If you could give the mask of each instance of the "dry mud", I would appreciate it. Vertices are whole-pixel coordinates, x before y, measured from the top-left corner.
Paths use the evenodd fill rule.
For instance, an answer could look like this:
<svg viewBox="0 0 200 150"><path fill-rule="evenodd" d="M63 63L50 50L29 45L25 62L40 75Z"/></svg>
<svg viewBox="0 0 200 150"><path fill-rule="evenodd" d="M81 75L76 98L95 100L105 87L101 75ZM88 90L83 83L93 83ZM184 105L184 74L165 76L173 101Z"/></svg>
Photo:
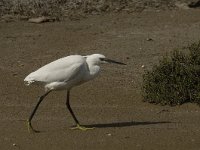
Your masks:
<svg viewBox="0 0 200 150"><path fill-rule="evenodd" d="M198 106L194 104L186 104L174 107L154 105L142 102L141 89L143 69L149 69L166 53L176 48L180 48L200 39L200 10L175 10L173 11L145 11L141 13L135 13L129 14L125 13L94 16L84 19L76 21L69 21L39 24L33 24L26 22L1 22L0 25L0 135L0 149L5 150L15 149L26 150L42 150L46 149L51 150L60 149L81 150L79 149L92 150L108 150L112 149L119 150L125 149L136 150L196 150L200 149L200 110ZM86 54L101 53L110 58L118 60L128 64L125 66L107 65L103 65L101 75L96 79L74 89L71 94L71 104L77 116L82 124L96 127L95 129L86 132L70 130L69 128L74 125L73 120L65 106L66 91L51 93L41 105L33 121L33 126L42 132L35 134L31 134L27 132L26 120L37 101L37 97L43 93L43 88L36 86L26 87L23 82L24 77L41 66L56 59L72 54L88 55Z"/></svg>

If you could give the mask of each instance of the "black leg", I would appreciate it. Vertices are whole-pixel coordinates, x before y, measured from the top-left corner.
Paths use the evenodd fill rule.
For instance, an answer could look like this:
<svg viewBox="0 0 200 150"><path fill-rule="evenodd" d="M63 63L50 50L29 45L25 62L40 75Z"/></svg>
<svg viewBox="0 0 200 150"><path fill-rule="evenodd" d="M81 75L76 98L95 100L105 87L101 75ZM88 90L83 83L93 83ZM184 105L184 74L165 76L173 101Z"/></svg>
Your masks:
<svg viewBox="0 0 200 150"><path fill-rule="evenodd" d="M80 125L79 122L73 112L70 105L69 99L70 95L70 91L67 91L67 96L66 103L67 107L69 110L73 118L76 123L76 127L70 128L73 129L78 129L84 131L92 129L95 129L93 128L88 128Z"/></svg>
<svg viewBox="0 0 200 150"><path fill-rule="evenodd" d="M39 100L37 104L31 114L28 120L28 130L30 127L33 131L37 132L38 131L34 130L31 124L31 121L38 108L40 104L43 100L51 91L51 90L47 92L43 95L39 97Z"/></svg>
<svg viewBox="0 0 200 150"><path fill-rule="evenodd" d="M74 113L71 108L69 100L70 95L70 91L68 89L67 94L66 105L70 112L73 118L77 125L78 124L79 126L79 122L76 117Z"/></svg>

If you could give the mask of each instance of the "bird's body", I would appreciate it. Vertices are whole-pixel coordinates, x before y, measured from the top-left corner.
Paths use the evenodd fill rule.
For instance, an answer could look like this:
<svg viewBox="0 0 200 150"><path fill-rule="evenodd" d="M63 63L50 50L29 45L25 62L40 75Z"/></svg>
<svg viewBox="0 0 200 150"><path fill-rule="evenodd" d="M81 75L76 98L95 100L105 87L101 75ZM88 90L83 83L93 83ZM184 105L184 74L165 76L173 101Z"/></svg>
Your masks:
<svg viewBox="0 0 200 150"><path fill-rule="evenodd" d="M87 58L80 55L69 55L71 56L64 57L50 63L42 67L28 75L24 80L28 85L32 83L36 82L44 83L45 85L45 89L46 91L53 90L66 90L70 89L75 86L79 85L92 79L96 77L100 71L100 67L94 64L95 65L90 65L90 60L87 59Z"/></svg>
<svg viewBox="0 0 200 150"><path fill-rule="evenodd" d="M40 83L44 84L45 89L46 93L39 97L39 100L28 120L28 127L34 131L35 131L31 125L31 121L37 109L42 101L51 91L62 90L67 90L67 98L66 105L70 112L73 118L77 125L76 129L77 128L82 130L86 130L88 128L82 127L81 127L71 108L69 101L70 90L75 86L79 85L92 79L93 79L99 74L100 68L99 64L108 62L111 63L115 63L123 65L125 65L124 63L116 62L116 61L105 58L105 56L100 54L94 54L86 56L76 55L71 55L54 61L48 64L29 74L24 80L27 84L28 85L32 84L33 83Z"/></svg>

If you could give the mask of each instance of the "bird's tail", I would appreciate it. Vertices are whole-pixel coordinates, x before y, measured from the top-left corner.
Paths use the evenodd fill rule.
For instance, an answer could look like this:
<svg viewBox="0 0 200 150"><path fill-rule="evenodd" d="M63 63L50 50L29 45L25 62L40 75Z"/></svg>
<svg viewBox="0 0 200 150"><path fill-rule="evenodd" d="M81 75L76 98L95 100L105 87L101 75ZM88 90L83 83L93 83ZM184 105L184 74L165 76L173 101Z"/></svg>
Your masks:
<svg viewBox="0 0 200 150"><path fill-rule="evenodd" d="M33 78L33 77L30 76L32 75L28 75L24 80L26 86L27 85L28 86L34 82L35 82Z"/></svg>

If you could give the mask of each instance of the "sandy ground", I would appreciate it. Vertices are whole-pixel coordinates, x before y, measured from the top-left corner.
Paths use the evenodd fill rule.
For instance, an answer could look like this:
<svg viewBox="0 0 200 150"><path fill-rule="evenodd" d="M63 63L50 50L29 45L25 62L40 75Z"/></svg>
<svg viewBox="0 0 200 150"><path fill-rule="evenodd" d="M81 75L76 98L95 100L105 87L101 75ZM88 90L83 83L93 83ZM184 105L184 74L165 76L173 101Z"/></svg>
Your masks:
<svg viewBox="0 0 200 150"><path fill-rule="evenodd" d="M33 24L25 22L0 22L0 115L0 149L5 150L19 149L22 150L42 150L46 149L51 150L59 149L80 150L108 150L112 149L119 150L125 149L136 150L200 150L200 107L194 104L186 104L174 107L154 105L142 102L141 89L143 69L150 69L154 63L155 65L161 56L175 48L186 46L192 42L199 40L200 30L200 10L176 11L165 11L161 12L149 11L145 11L141 13L125 14L110 14L103 16L94 16L77 21L70 21L40 24ZM42 132L34 134L28 133L26 124L26 120L37 101L37 97L44 92L42 87L32 86L27 88L23 82L24 77L41 66L58 58L72 54L80 54L85 55L94 53L101 53L110 58L127 63L127 66L103 65L101 74L98 78L79 87L74 88L71 95L71 104L77 116L82 124L97 127L87 132L70 130L69 128L74 125L73 120L65 106L66 91L51 93L41 105L33 121L33 126Z"/></svg>

